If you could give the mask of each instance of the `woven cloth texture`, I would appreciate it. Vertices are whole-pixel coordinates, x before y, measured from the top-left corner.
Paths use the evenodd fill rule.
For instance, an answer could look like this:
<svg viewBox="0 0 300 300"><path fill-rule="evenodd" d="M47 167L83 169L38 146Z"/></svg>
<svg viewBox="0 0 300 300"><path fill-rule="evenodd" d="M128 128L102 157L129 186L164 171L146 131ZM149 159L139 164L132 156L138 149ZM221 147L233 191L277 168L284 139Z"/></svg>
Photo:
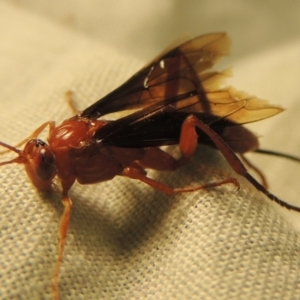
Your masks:
<svg viewBox="0 0 300 300"><path fill-rule="evenodd" d="M193 184L203 184L231 177L237 178L241 185L240 191L231 185L170 197L139 182L123 178L117 178L100 184L83 186L75 184L70 193L73 203L71 220L61 272L60 285L60 299L300 299L300 238L296 229L300 216L274 205L261 193L233 172L219 152L200 145L194 158L187 166L175 172L150 172L149 176L174 187L184 187ZM28 8L22 1L4 1L0 6L0 116L0 140L13 145L25 138L44 122L54 120L58 123L73 115L64 98L65 91L73 90L76 107L83 109L119 85L147 62L126 45L126 52L94 36L92 29L90 35L68 28L62 20L58 21L52 16L46 16L36 1L27 1ZM63 209L59 193L38 193L28 180L22 165L9 165L0 168L0 299L51 299L51 282L57 253L58 225ZM300 147L297 138L299 126L299 92L295 88L300 59L299 51L300 39L279 45L275 52L267 49L240 60L235 72L234 85L250 92L252 87L263 96L274 96L279 104L289 108L283 115L254 126L255 131L264 135L263 146L295 154ZM267 174L274 192L297 205L300 173L295 164L273 158L251 156ZM278 76L282 79L282 87L272 85L271 79ZM150 17L157 12L149 10L149 18L143 22L154 22ZM46 140L47 131L40 136ZM176 154L178 149L167 149ZM1 160L15 155L4 155ZM130 25L124 23L124 31ZM76 3L77 15L80 10ZM164 9L172 9L165 4Z"/></svg>

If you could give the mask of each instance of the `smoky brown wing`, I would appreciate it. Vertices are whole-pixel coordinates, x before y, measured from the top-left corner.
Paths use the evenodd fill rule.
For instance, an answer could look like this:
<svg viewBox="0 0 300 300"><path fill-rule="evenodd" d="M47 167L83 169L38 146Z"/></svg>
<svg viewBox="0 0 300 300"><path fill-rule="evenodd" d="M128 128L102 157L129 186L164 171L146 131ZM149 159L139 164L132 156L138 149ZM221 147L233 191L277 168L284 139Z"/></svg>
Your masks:
<svg viewBox="0 0 300 300"><path fill-rule="evenodd" d="M142 121L135 122L131 116L131 122L128 117L125 119L126 126L122 125L124 119L113 121L105 126L107 130L106 132L102 131L98 132L103 134L103 139L99 134L99 141L104 144L127 148L150 147L179 144L182 123L189 114L184 112L176 112L160 110ZM206 124L210 124L211 129L215 131L231 148L234 152L243 153L254 150L258 147L257 137L247 129L240 125L223 118L219 118L209 114L201 113L194 114ZM197 130L199 143L209 145L215 148L215 146L208 136L199 130Z"/></svg>
<svg viewBox="0 0 300 300"><path fill-rule="evenodd" d="M217 59L228 52L229 40L225 33L217 33L202 36L191 40L169 51L156 59L117 89L82 112L83 117L96 118L106 114L123 110L133 109L137 110L101 128L95 133L94 138L99 142L122 147L136 147L157 146L177 143L183 119L178 117L193 114L201 117L203 122L212 127L218 125L217 131L219 135L228 124L242 124L259 120L272 116L282 111L279 107L273 106L264 101L230 87L220 88L221 81L228 76L228 71L220 72L209 70ZM235 139L234 135L237 131L228 131L227 141Z"/></svg>
<svg viewBox="0 0 300 300"><path fill-rule="evenodd" d="M220 88L224 79L229 76L229 70L220 72L209 70L221 56L227 54L230 43L228 36L224 33L213 33L194 38L158 57L118 88L83 111L81 116L89 118L97 118L107 114L124 110L146 110L144 116L138 115L139 120L147 118L148 108L161 109L171 105L177 111L182 111L190 113L203 113L215 115L222 118L226 118L233 122L242 124L257 121L274 115L282 111L280 107L273 106L264 101L236 90L230 87Z"/></svg>
<svg viewBox="0 0 300 300"><path fill-rule="evenodd" d="M203 122L211 127L215 126L216 123L225 128L227 123L235 126L263 119L279 113L283 110L278 107L270 105L264 101L231 88L206 91L196 91L171 97L136 111L126 116L113 121L102 127L95 133L94 138L98 141L116 146L129 147L139 147L154 146L174 143L174 140L178 140L182 123L184 119L177 116L182 116L186 117L191 114L200 115ZM204 112L202 108L202 103L208 103L210 106L209 112ZM234 135L237 131L231 131L228 135L227 140L231 139L235 139ZM174 125L171 124L173 119Z"/></svg>
<svg viewBox="0 0 300 300"><path fill-rule="evenodd" d="M93 118L97 118L107 114L130 109L140 109L173 97L191 92L198 92L203 91L202 85L202 81L207 78L207 74L203 74L206 70L210 69L217 60L222 56L228 54L230 43L228 36L224 33L214 33L201 36L190 40L166 52L155 59L118 88L86 109L81 114L82 117ZM202 100L201 110L208 111L211 106Z"/></svg>

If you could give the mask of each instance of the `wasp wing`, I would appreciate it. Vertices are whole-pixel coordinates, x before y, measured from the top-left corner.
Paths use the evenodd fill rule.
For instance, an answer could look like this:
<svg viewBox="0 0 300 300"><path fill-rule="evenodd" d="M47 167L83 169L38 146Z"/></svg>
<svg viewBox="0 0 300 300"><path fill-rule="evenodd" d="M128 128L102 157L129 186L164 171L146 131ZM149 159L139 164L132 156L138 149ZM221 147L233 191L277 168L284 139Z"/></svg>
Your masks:
<svg viewBox="0 0 300 300"><path fill-rule="evenodd" d="M96 132L94 138L99 142L119 147L135 148L136 147L149 147L167 145L178 144L181 130L182 124L186 117L192 113L195 115L225 140L235 152L242 153L256 149L258 146L257 137L241 125L245 123L261 119L266 116L273 115L280 112L280 108L267 105L263 101L236 91L231 88L231 93L225 91L217 91L219 98L224 100L215 106L222 106L218 115L192 110L192 106L187 106L181 105L177 108L178 103L189 103L190 99L196 97L192 95L181 95L150 106L135 112L129 115L109 123ZM208 137L198 130L199 142L201 143L213 145ZM225 98L220 98L221 94ZM229 102L228 96L232 100ZM236 98L239 96L243 98ZM201 96L205 97L205 94Z"/></svg>
<svg viewBox="0 0 300 300"><path fill-rule="evenodd" d="M226 127L257 121L275 115L283 110L257 98L238 91L231 87L221 88L222 80L229 75L228 71L219 72L209 70L220 56L227 54L230 43L226 33L213 33L195 38L171 50L155 59L148 65L131 78L120 87L82 112L81 117L97 118L109 113L136 108L137 111L110 123L98 130L93 138L104 143L121 147L136 147L157 146L177 143L179 138L181 125L185 117L190 114L195 114L221 135ZM237 129L233 130L226 130L226 141L236 140ZM237 140L242 143L243 138ZM241 128L239 132L245 132Z"/></svg>
<svg viewBox="0 0 300 300"><path fill-rule="evenodd" d="M81 114L82 117L93 118L97 118L103 115L129 109L139 109L161 101L165 99L196 90L201 90L201 74L208 69L222 56L228 54L230 43L228 36L224 33L214 33L201 36L190 40L175 48L164 53L155 59L118 88L86 109Z"/></svg>

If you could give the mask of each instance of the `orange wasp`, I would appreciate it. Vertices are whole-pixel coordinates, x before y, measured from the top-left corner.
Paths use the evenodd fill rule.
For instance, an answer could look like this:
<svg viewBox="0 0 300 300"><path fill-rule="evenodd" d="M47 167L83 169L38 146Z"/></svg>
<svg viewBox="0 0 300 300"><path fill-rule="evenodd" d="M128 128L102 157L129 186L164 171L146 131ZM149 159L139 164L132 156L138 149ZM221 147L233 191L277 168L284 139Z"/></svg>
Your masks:
<svg viewBox="0 0 300 300"><path fill-rule="evenodd" d="M237 155L252 151L273 153L258 149L258 138L242 125L264 119L279 113L283 110L266 102L231 88L221 88L220 83L227 76L226 71L222 72L212 71L211 68L220 57L228 53L230 41L226 33L213 33L194 38L164 53L134 75L121 86L80 113L56 126L53 121L46 122L24 141L25 145L23 151L0 141L0 145L17 153L17 157L0 165L19 163L24 165L28 176L36 188L41 191L52 190L55 176L60 183L64 209L59 230L59 251L53 281L54 300L59 298L59 273L69 224L72 201L67 194L76 180L81 184L91 184L113 179L117 175L139 180L167 194L189 192L230 183L240 186L236 178L227 178L222 181L200 186L177 189L170 187L147 176L146 169L165 171L172 171L187 163L194 153L198 143L210 145L220 151L236 173L246 178L249 182L270 199L289 209L300 211L298 207L288 204L269 192L266 188L250 175ZM179 144L181 157L177 160L159 147L161 146ZM129 114L114 121L104 119L104 115L131 109ZM47 144L36 137L49 125L49 135Z"/></svg>

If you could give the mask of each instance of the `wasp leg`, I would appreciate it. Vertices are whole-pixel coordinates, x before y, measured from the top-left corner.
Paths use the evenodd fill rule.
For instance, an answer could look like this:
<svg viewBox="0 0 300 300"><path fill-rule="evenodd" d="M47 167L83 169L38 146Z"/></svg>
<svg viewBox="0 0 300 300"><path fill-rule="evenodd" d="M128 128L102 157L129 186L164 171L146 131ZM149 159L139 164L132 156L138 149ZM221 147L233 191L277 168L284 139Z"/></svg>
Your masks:
<svg viewBox="0 0 300 300"><path fill-rule="evenodd" d="M73 98L73 92L71 91L67 91L65 94L65 98L67 102L68 105L74 114L76 115L80 114L80 110L78 110L78 109L74 103Z"/></svg>
<svg viewBox="0 0 300 300"><path fill-rule="evenodd" d="M192 187L180 188L172 188L162 183L148 177L145 175L147 174L145 170L137 164L133 164L132 166L126 167L123 171L121 175L128 177L132 179L136 179L141 181L151 186L156 189L160 190L160 191L170 195L172 195L176 193L181 193L197 191L198 190L211 188L220 186L221 185L231 183L235 185L239 188L239 184L237 180L233 178L231 178L216 182Z"/></svg>
<svg viewBox="0 0 300 300"><path fill-rule="evenodd" d="M200 120L194 115L189 115L185 120L182 126L180 140L180 148L184 159L188 159L192 156L195 151L197 145L198 137L196 131L196 127L209 136L209 137L215 145L220 151L228 162L234 171L238 174L246 178L256 189L260 191L264 194L271 200L286 208L300 212L300 208L289 204L272 194L259 183L255 178L250 175L245 167L239 158L221 137L207 125Z"/></svg>
<svg viewBox="0 0 300 300"><path fill-rule="evenodd" d="M267 180L265 176L262 172L262 171L246 158L243 154L239 154L239 155L241 159L247 167L251 169L257 174L260 179L261 182L265 189L268 189L269 187L268 181Z"/></svg>
<svg viewBox="0 0 300 300"><path fill-rule="evenodd" d="M63 216L62 214L59 230L59 246L58 257L56 262L54 274L53 279L53 298L54 300L58 300L59 298L59 278L60 268L62 261L64 250L70 219L70 214L72 205L72 201L69 197L67 192L63 192L63 197L62 201L64 206Z"/></svg>
<svg viewBox="0 0 300 300"><path fill-rule="evenodd" d="M48 126L49 126L49 132L51 132L55 127L55 122L53 121L49 121L44 123L40 126L29 136L14 146L14 148L18 148L23 145L30 140L33 139L37 138L40 133ZM0 151L0 155L4 154L10 151L10 149L6 150L5 150L1 152Z"/></svg>

